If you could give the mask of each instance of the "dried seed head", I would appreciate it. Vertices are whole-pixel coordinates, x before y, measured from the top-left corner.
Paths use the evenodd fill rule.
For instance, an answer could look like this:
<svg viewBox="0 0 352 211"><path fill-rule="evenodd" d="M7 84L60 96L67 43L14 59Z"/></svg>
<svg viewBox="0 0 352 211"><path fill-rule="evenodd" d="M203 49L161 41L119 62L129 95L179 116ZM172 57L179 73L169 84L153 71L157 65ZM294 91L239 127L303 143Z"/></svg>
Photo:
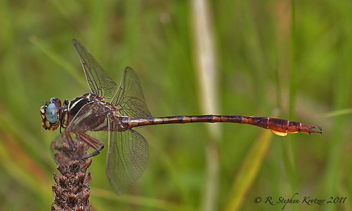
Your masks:
<svg viewBox="0 0 352 211"><path fill-rule="evenodd" d="M58 177L54 172L53 177L56 184L52 188L55 198L53 204L52 202L51 210L74 210L81 211L91 210L91 206L89 203L90 190L89 183L92 180L90 172L86 172L88 168L92 163L92 159L82 160L82 157L87 154L88 147L82 142L78 141L77 142L72 150L69 145L65 144L60 148L54 156L55 161L58 166L57 168L60 174Z"/></svg>

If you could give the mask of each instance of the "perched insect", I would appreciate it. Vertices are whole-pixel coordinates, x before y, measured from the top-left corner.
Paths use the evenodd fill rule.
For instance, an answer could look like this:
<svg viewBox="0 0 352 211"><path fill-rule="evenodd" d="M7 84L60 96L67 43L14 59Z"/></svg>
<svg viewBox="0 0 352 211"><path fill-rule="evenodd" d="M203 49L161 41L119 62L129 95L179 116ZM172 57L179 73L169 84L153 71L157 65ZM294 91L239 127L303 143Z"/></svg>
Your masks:
<svg viewBox="0 0 352 211"><path fill-rule="evenodd" d="M267 129L280 136L285 136L289 133L295 133L302 132L309 135L312 133L322 133L322 127L305 125L300 123L276 118L247 116L239 115L234 116L212 115L190 116L153 117L147 107L138 77L135 72L130 67L125 68L121 83L119 88L87 50L77 41L73 39L73 44L79 56L91 93L85 94L70 101L66 99L62 106L60 100L56 98L52 98L44 105L40 109L41 117L44 129L49 130L55 130L59 127L65 129L59 138L73 144L77 139L84 142L95 150L81 159L85 159L99 154L104 147L103 141L108 140L109 144L107 156L107 163L106 170L108 178L113 189L119 196L129 190L134 183L140 178L147 164L149 153L148 145L144 137L132 128L149 125L177 123L212 122L225 122L247 124L253 125ZM95 138L94 133L101 133L100 138ZM54 140L54 143L59 140Z"/></svg>

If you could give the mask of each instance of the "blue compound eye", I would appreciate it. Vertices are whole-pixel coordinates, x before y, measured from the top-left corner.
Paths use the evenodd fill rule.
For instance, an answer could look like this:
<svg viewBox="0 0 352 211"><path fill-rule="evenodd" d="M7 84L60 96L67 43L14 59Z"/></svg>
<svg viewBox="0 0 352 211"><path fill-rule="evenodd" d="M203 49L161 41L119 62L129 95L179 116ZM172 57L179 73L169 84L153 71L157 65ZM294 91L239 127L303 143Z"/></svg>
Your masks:
<svg viewBox="0 0 352 211"><path fill-rule="evenodd" d="M55 104L54 103L50 103L52 104L49 104L46 110L46 116L47 120L51 123L56 123L57 121L57 109Z"/></svg>

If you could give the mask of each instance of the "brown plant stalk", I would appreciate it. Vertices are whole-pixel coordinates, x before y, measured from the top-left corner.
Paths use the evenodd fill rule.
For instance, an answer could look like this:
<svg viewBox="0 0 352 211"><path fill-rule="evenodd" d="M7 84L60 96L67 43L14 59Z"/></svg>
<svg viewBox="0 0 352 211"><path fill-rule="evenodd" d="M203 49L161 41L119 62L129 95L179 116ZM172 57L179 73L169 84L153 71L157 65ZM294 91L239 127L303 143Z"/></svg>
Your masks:
<svg viewBox="0 0 352 211"><path fill-rule="evenodd" d="M52 188L55 198L51 206L51 210L55 210L90 211L92 206L89 203L90 190L89 183L92 179L90 172L86 173L88 168L92 162L91 158L82 160L82 157L87 154L87 151L90 147L83 143L85 142L77 141L74 148L70 147L68 144L64 144L59 148L56 143L55 149L58 149L54 156L55 161L58 166L59 175L58 177L54 171L53 176L56 184L53 185Z"/></svg>

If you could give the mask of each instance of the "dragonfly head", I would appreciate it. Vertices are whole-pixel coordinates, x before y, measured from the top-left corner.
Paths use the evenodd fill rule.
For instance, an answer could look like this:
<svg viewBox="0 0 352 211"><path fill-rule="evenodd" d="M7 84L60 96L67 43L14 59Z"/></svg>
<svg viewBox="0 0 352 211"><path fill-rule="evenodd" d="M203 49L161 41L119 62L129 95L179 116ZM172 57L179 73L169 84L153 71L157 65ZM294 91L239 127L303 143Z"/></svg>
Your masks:
<svg viewBox="0 0 352 211"><path fill-rule="evenodd" d="M42 122L42 125L45 130L55 130L59 127L60 123L60 115L61 101L58 99L54 97L52 98L50 98L48 102L42 106L41 106L40 110Z"/></svg>

